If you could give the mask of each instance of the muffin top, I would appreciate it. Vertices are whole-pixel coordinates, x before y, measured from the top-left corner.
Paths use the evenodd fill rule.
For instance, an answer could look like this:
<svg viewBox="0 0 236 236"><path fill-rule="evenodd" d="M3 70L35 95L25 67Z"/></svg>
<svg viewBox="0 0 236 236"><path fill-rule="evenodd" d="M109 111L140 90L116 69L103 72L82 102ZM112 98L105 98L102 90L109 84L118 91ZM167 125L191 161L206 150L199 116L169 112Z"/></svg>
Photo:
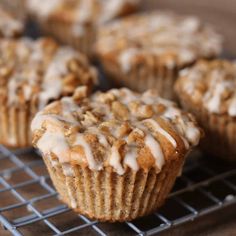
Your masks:
<svg viewBox="0 0 236 236"><path fill-rule="evenodd" d="M158 12L147 13L134 15L111 23L101 27L98 37L98 41L96 45L97 56L106 57L118 64L123 70L123 72L129 72L134 64L135 65L145 63L157 63L165 66L169 68L182 67L193 62L200 57L201 58L209 58L215 56L221 52L221 37L216 33L207 25L200 22L197 18L189 16L180 16L170 12ZM157 58L157 62L152 61Z"/></svg>
<svg viewBox="0 0 236 236"><path fill-rule="evenodd" d="M14 17L9 14L1 8L0 9L0 38L4 37L5 38L11 38L16 37L22 34L24 27L22 22L15 19L14 18Z"/></svg>
<svg viewBox="0 0 236 236"><path fill-rule="evenodd" d="M86 0L52 0L48 1L34 0L27 0L27 6L29 10L34 14L44 19L48 19L52 18L69 23L90 24L99 24L115 18L133 11L139 4L140 0Z"/></svg>
<svg viewBox="0 0 236 236"><path fill-rule="evenodd" d="M220 115L227 115L231 117L236 117L236 63L225 60L215 60L211 61L201 60L192 67L191 68L182 70L180 77L176 85L176 89L178 93L182 92L188 95L192 102L196 105L204 107L208 112Z"/></svg>
<svg viewBox="0 0 236 236"><path fill-rule="evenodd" d="M87 88L83 86L77 89L72 97L65 97L58 101L52 103L36 115L32 122L31 128L33 132L33 144L47 157L58 158L60 162L76 164L84 166L94 170L100 170L106 167L112 167L114 171L121 175L124 174L127 168L137 171L141 168L147 170L151 168L155 168L157 172L160 172L166 161L176 160L176 158L183 158L191 147L198 144L201 134L200 130L196 125L195 121L191 115L178 109L174 103L160 98L156 92L151 90L141 94L133 92L125 88L119 89L113 89L105 93L99 92L87 97Z"/></svg>
<svg viewBox="0 0 236 236"><path fill-rule="evenodd" d="M82 85L87 85L90 89L96 81L96 73L95 69L89 66L87 60L84 56L68 47L61 47L51 39L47 38L42 38L35 41L27 38L23 38L18 40L12 39L0 39L0 103L2 104L7 103L9 106L14 105L18 106L23 105L27 102L33 103L40 108L44 107L48 102L62 96L72 94L77 86Z"/></svg>

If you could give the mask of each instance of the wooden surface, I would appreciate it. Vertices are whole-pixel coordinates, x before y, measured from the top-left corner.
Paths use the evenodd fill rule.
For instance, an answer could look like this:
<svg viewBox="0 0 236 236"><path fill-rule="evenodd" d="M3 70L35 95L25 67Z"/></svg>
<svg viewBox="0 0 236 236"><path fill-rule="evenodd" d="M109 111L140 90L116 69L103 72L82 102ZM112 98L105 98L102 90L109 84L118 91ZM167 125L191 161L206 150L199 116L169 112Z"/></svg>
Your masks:
<svg viewBox="0 0 236 236"><path fill-rule="evenodd" d="M225 38L224 43L225 51L230 55L236 55L236 26L235 28L236 22L236 0L196 0L198 1L192 0L143 0L145 3L145 9L167 9L173 10L180 13L189 14L193 14L199 16L203 20L212 24Z"/></svg>

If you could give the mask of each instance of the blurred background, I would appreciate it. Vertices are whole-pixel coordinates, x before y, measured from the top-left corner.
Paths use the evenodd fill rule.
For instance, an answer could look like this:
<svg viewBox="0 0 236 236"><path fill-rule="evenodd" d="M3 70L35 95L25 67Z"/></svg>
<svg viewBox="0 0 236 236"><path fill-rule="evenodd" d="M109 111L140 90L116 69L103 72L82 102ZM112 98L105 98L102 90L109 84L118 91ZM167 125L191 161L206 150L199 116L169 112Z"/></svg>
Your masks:
<svg viewBox="0 0 236 236"><path fill-rule="evenodd" d="M224 43L225 49L227 56L231 56L236 55L236 26L235 28L236 22L236 0L177 0L144 0L144 9L163 9L174 10L177 12L187 14L193 14L199 16L203 20L212 24L218 32L222 34L225 38Z"/></svg>

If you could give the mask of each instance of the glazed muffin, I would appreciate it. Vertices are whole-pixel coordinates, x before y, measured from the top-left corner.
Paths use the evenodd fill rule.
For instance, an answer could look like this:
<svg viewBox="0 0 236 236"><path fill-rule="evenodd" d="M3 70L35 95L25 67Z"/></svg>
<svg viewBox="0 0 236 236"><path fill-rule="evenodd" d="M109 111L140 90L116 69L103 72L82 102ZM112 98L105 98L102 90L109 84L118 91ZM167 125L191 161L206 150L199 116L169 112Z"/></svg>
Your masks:
<svg viewBox="0 0 236 236"><path fill-rule="evenodd" d="M181 16L168 12L158 12L147 13L134 15L106 25L100 29L96 46L96 53L101 62L106 73L111 78L119 85L128 87L141 92L149 88L156 88L161 96L166 98L173 99L174 95L173 90L173 85L176 79L180 69L184 68L192 64L199 58L212 58L218 55L221 50L221 37L213 31L210 26L203 24L195 17Z"/></svg>
<svg viewBox="0 0 236 236"><path fill-rule="evenodd" d="M27 8L30 14L36 22L38 22L43 32L49 34L57 39L62 43L69 44L86 54L91 54L93 44L95 40L97 28L98 27L106 22L118 17L132 12L136 10L140 0L111 0L107 1L101 0L52 0L43 2L40 0L27 0Z"/></svg>
<svg viewBox="0 0 236 236"><path fill-rule="evenodd" d="M38 110L42 108L51 101L73 93L76 87L80 85L86 85L91 89L96 79L96 73L94 68L90 67L85 57L78 53L67 47L59 47L52 39L42 38L35 41L30 39L24 38L19 40L9 39L1 39L0 42L0 120L0 143L12 147L23 147L32 145L30 126L32 118Z"/></svg>
<svg viewBox="0 0 236 236"><path fill-rule="evenodd" d="M24 27L23 23L21 21L17 20L11 15L4 10L4 9L0 7L0 38L4 37L5 38L14 38L19 36L23 33Z"/></svg>
<svg viewBox="0 0 236 236"><path fill-rule="evenodd" d="M41 151L55 187L66 204L77 212L86 216L103 221L120 221L131 220L149 214L161 206L165 200L182 168L186 156L194 146L198 144L201 133L192 116L178 109L174 103L160 98L156 92L150 90L142 94L135 93L127 89L113 89L104 93L98 92L88 97L86 87L80 87L75 92L73 96L64 98L49 105L35 116L31 126L33 133L33 145Z"/></svg>
<svg viewBox="0 0 236 236"><path fill-rule="evenodd" d="M201 144L202 147L206 152L225 159L236 161L236 63L224 60L205 61L201 60L193 67L184 70L180 73L180 77L175 86L178 96L183 107L194 114L202 127L204 128L206 135Z"/></svg>
<svg viewBox="0 0 236 236"><path fill-rule="evenodd" d="M1 0L0 2L0 6L10 13L16 17L18 18L16 19L24 19L25 17L25 0Z"/></svg>

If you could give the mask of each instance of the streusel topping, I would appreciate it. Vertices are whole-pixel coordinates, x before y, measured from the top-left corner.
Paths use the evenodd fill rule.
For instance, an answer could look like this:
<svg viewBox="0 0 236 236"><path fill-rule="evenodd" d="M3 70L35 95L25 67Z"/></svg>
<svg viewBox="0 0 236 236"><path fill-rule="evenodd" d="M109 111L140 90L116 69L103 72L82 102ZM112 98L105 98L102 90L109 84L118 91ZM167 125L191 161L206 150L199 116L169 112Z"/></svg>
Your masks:
<svg viewBox="0 0 236 236"><path fill-rule="evenodd" d="M216 33L209 26L204 24L194 17L188 16L181 16L168 12L158 12L157 12L134 15L114 22L104 26L100 30L96 47L98 55L110 57L114 54L116 62L123 70L123 72L128 73L132 68L132 64L139 64L139 62L152 62L156 56L159 64L172 68L175 67L181 67L193 62L198 58L208 58L219 54L221 50L221 37Z"/></svg>
<svg viewBox="0 0 236 236"><path fill-rule="evenodd" d="M181 72L179 81L177 83L176 88L178 92L182 91L190 96L193 102L197 105L201 105L211 113L220 114L227 114L232 117L236 117L236 63L224 60L205 61L203 59L191 68L185 69Z"/></svg>
<svg viewBox="0 0 236 236"><path fill-rule="evenodd" d="M97 78L95 69L89 66L87 60L84 56L68 47L59 47L52 39L42 38L35 41L27 38L16 40L10 40L4 39L0 40L0 101L9 105L23 105L27 102L35 102L38 106L40 108L44 107L49 101L59 98L63 95L67 95L72 94L76 87L80 85L87 85L91 88L94 84Z"/></svg>
<svg viewBox="0 0 236 236"><path fill-rule="evenodd" d="M91 25L95 25L104 23L128 12L133 8L136 8L140 2L140 0L84 0L49 0L51 1L43 0L28 0L27 5L30 11L34 14L45 20L52 18L57 18L68 23L71 23L72 27L72 32L77 35L83 34L85 25Z"/></svg>
<svg viewBox="0 0 236 236"><path fill-rule="evenodd" d="M31 127L34 139L33 143L45 156L53 154L63 163L70 163L88 166L91 170L100 170L110 165L120 175L124 174L128 167L136 171L140 168L147 169L156 168L157 172L161 171L166 161L175 158L183 158L191 147L198 144L201 134L200 130L196 125L195 121L192 116L179 110L174 103L160 98L156 92L150 90L142 94L135 93L125 88L121 89L113 89L104 93L98 92L88 97L86 87L79 87L72 97L66 97L49 105L42 111L37 114L32 123Z"/></svg>
<svg viewBox="0 0 236 236"><path fill-rule="evenodd" d="M18 36L22 34L24 28L23 23L15 19L9 14L7 12L0 8L0 37L10 38Z"/></svg>

